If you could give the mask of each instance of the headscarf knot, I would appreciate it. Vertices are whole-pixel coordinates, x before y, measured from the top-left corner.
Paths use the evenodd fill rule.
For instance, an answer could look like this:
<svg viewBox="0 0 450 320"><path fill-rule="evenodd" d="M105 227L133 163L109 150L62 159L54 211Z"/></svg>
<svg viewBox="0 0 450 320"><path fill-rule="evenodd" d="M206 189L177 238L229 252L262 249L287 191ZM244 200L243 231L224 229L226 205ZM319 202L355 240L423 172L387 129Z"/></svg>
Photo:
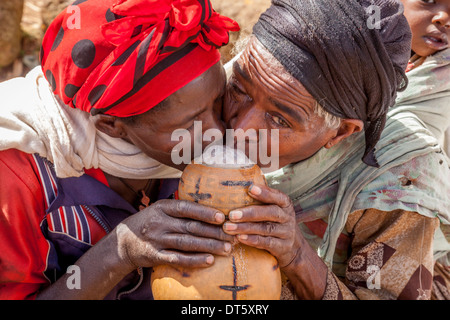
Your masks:
<svg viewBox="0 0 450 320"><path fill-rule="evenodd" d="M154 30L156 34L162 34L159 46L163 52L168 52L172 48L180 48L190 42L197 43L207 51L227 44L229 40L228 31L239 31L239 26L235 21L214 11L209 1L200 0L120 0L110 8L116 19L101 26L104 37L113 44L118 45L125 40L140 35L144 38Z"/></svg>

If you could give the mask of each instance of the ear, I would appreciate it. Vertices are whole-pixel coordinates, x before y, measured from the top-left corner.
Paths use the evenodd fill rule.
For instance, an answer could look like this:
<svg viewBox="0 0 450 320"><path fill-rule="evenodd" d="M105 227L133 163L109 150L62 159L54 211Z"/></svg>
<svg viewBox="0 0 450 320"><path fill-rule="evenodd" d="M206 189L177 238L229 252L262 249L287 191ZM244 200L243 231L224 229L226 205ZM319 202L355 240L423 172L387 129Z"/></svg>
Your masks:
<svg viewBox="0 0 450 320"><path fill-rule="evenodd" d="M117 120L119 119L114 116L102 114L97 115L93 116L94 123L96 128L100 131L112 137L117 138L125 138L126 134L126 130L125 130L122 122Z"/></svg>
<svg viewBox="0 0 450 320"><path fill-rule="evenodd" d="M332 138L326 143L324 147L328 149L329 149L348 137L354 133L356 133L362 131L364 127L364 123L360 120L356 119L342 119L341 122L340 127L338 128L336 136Z"/></svg>

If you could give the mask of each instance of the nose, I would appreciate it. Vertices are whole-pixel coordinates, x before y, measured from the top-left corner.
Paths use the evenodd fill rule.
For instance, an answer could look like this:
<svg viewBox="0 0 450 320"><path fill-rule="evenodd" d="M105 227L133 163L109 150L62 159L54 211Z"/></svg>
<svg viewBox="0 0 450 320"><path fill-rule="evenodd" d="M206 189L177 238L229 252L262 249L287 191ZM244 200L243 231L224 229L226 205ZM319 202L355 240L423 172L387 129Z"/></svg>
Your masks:
<svg viewBox="0 0 450 320"><path fill-rule="evenodd" d="M241 129L244 131L251 129L256 130L261 129L264 122L260 110L254 106L249 104L245 104L236 110L232 118L228 122L228 127L235 130Z"/></svg>
<svg viewBox="0 0 450 320"><path fill-rule="evenodd" d="M211 123L207 128L206 126L205 131L209 129L213 129L218 130L222 133L222 136L225 132L225 122L221 119L220 115L213 115L213 116L210 122Z"/></svg>
<svg viewBox="0 0 450 320"><path fill-rule="evenodd" d="M237 113L240 106L234 100L229 93L228 91L225 96L222 114L222 117L226 125L227 130L232 128L235 121L235 118Z"/></svg>
<svg viewBox="0 0 450 320"><path fill-rule="evenodd" d="M450 7L445 10L442 10L440 11L435 15L433 19L433 23L439 26L443 27L447 29L450 29Z"/></svg>
<svg viewBox="0 0 450 320"><path fill-rule="evenodd" d="M219 139L219 135L223 140L223 137L225 133L225 124L223 120L221 119L220 114L214 113L214 111L211 115L210 119L202 126L202 143L203 150L210 144L213 142L217 142L215 140ZM205 132L208 131L208 136L214 139L216 139L212 141L208 141L204 139L203 138L206 137Z"/></svg>

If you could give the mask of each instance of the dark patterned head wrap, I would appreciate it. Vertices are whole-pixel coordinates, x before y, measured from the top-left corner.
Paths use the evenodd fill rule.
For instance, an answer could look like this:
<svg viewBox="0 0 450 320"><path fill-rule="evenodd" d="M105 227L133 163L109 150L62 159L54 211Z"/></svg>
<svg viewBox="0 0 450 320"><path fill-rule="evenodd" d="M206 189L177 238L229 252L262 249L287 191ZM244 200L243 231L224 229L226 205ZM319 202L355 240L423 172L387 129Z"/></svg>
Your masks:
<svg viewBox="0 0 450 320"><path fill-rule="evenodd" d="M147 111L200 75L221 59L218 48L228 43L230 31L240 30L236 22L215 12L209 0L77 0L57 17L49 27L44 38L41 53L41 63L43 71L55 94L59 96L65 104L95 114L102 113L122 117L137 115Z"/></svg>
<svg viewBox="0 0 450 320"><path fill-rule="evenodd" d="M293 76L301 82L308 91L326 111L340 118L361 119L365 124L366 149L362 160L367 164L376 167L378 164L374 154L375 146L385 125L387 111L395 102L397 91L405 89L407 84L405 72L410 54L411 32L407 21L403 14L403 7L400 1L392 0L273 0L271 6L260 18L253 30L254 34L263 45Z"/></svg>

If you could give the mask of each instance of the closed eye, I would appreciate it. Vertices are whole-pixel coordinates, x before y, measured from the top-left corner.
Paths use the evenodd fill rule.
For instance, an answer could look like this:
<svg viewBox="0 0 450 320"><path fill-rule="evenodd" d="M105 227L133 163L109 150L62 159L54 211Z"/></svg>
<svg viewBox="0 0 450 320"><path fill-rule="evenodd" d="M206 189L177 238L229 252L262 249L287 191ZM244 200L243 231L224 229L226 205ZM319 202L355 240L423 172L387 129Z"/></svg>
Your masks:
<svg viewBox="0 0 450 320"><path fill-rule="evenodd" d="M231 80L229 84L231 93L232 93L235 98L242 98L242 96L245 96L248 100L252 101L253 100L244 90L237 82L236 80Z"/></svg>

